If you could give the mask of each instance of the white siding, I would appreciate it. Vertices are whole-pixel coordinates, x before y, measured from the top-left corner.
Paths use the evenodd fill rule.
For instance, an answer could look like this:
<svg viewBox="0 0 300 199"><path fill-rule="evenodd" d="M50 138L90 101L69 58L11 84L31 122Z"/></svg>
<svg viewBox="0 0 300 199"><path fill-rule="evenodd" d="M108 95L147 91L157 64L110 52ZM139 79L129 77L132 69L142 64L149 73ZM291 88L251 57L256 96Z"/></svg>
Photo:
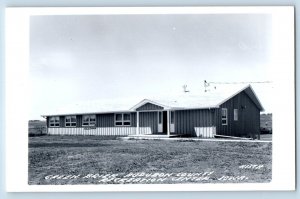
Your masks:
<svg viewBox="0 0 300 199"><path fill-rule="evenodd" d="M48 128L48 134L53 135L90 135L109 136L120 136L127 135L136 134L136 127L99 127L95 128L88 129L84 128ZM149 134L151 133L151 129L146 127L140 127L140 134Z"/></svg>
<svg viewBox="0 0 300 199"><path fill-rule="evenodd" d="M214 136L215 134L216 136L216 127L212 126L214 127L195 127L195 130L197 137L209 138L213 138Z"/></svg>

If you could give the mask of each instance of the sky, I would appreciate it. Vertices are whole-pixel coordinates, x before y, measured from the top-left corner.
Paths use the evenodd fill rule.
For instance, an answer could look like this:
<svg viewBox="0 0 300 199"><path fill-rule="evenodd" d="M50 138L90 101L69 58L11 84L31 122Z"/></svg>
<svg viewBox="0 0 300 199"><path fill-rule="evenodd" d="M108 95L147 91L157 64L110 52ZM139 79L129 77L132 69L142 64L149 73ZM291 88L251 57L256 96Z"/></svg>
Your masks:
<svg viewBox="0 0 300 199"><path fill-rule="evenodd" d="M104 99L120 99L138 95L142 100L148 96L168 95L183 93L182 85L187 85L187 89L195 95L204 92L203 82L245 82L272 81L270 74L272 51L272 15L260 14L190 14L188 15L82 15L48 16L31 16L30 21L30 69L29 74L31 103L30 119L41 119L41 115L74 102ZM267 90L271 88L272 84L253 84L253 87L267 112L272 112L272 108L269 104L270 96Z"/></svg>

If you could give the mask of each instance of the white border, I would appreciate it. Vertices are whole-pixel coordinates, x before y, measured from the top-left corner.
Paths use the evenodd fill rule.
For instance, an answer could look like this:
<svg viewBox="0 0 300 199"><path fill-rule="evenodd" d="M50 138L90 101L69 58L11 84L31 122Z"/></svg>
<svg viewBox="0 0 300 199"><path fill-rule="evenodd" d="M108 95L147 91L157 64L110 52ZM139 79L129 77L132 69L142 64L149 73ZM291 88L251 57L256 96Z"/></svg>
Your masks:
<svg viewBox="0 0 300 199"><path fill-rule="evenodd" d="M294 67L295 63L294 40L294 7L288 6L264 7L265 6L255 7L247 7L139 7L89 8L6 8L6 23L5 27L6 41L6 131L6 190L10 192L48 192L57 191L61 192L70 191L76 192L83 191L219 191L264 190L295 190L295 102ZM274 63L280 63L282 67L274 67L270 69L272 76L275 81L276 92L273 103L278 108L273 111L273 170L271 183L219 184L169 184L157 185L153 184L141 185L32 185L27 185L28 171L28 135L27 130L28 126L28 103L30 99L27 80L29 65L29 15L80 15L111 14L214 14L231 14L235 13L244 14L272 14L272 19L274 23L272 25L273 31L272 46L274 56L273 59ZM18 125L14 122L18 120Z"/></svg>

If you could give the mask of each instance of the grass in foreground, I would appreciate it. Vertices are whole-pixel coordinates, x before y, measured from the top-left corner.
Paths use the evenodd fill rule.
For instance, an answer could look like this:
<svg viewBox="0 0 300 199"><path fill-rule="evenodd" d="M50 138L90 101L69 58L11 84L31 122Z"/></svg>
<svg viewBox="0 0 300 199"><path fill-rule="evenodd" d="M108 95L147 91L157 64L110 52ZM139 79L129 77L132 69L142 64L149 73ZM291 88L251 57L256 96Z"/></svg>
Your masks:
<svg viewBox="0 0 300 199"><path fill-rule="evenodd" d="M149 140L131 140L125 141L116 139L112 137L90 136L41 136L41 137L29 137L29 184L100 184L123 183L225 183L268 182L272 179L271 172L272 143L244 142L181 141ZM113 178L124 179L130 173L134 174L138 173L147 174L171 174L162 181L151 181L149 180L153 175L144 180L136 180L126 181L111 180ZM210 175L203 180L190 178L193 174L200 176ZM105 179L110 179L111 181L105 181L101 175L107 175ZM145 177L134 176L138 178L144 179Z"/></svg>

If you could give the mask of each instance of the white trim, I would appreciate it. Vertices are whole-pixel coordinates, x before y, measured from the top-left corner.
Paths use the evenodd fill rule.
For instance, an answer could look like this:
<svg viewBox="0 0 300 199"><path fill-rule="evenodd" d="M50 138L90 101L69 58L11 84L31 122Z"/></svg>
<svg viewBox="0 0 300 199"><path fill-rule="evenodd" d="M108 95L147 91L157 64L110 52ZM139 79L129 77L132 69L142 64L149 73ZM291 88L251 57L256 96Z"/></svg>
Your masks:
<svg viewBox="0 0 300 199"><path fill-rule="evenodd" d="M136 109L146 104L147 103L151 103L155 105L160 106L164 108L163 110L170 109L171 107L164 105L148 99L145 99L143 100L131 108L129 109L135 111Z"/></svg>
<svg viewBox="0 0 300 199"><path fill-rule="evenodd" d="M127 127L125 126L129 127L133 125L130 124L132 124L131 117L131 113L129 112L125 112L121 113L115 113L114 116L114 126L117 127ZM130 120L124 120L124 114L128 114L130 118L128 119ZM121 120L116 120L116 115L121 115ZM129 125L125 125L124 122L128 122L130 123ZM119 125L115 124L118 122L120 122L123 124Z"/></svg>
<svg viewBox="0 0 300 199"><path fill-rule="evenodd" d="M237 95L248 88L250 85L247 85L247 86L241 89L235 93L231 95L216 105L219 106L221 105L230 99Z"/></svg>
<svg viewBox="0 0 300 199"><path fill-rule="evenodd" d="M46 115L41 115L41 117L48 117L57 116L74 115L82 115L103 114L109 114L122 113L126 112L135 113L138 111L130 110L121 110L123 111L118 111L100 112L82 113L68 113L64 114ZM219 104L218 106L199 107L195 107L179 108L174 107L174 108L169 107L168 109L156 110L141 110L138 112L154 112L166 110L192 110L205 109L209 109L220 108Z"/></svg>
<svg viewBox="0 0 300 199"><path fill-rule="evenodd" d="M208 138L214 138L214 135L216 135L216 126L207 126L203 127L194 127L194 131L195 131L197 137Z"/></svg>
<svg viewBox="0 0 300 199"><path fill-rule="evenodd" d="M233 109L233 119L234 121L238 121L238 114L239 116L238 112L239 114L239 109Z"/></svg>
<svg viewBox="0 0 300 199"><path fill-rule="evenodd" d="M77 118L75 114L75 116L73 115L69 115L65 116L65 125L64 126L68 128L72 127L76 127L77 125ZM69 118L70 116L70 122L68 122L66 121L68 116ZM72 122L72 117L75 117L75 122ZM67 123L71 124L69 125L71 126L67 126ZM71 125L74 124L75 124L75 126Z"/></svg>
<svg viewBox="0 0 300 199"><path fill-rule="evenodd" d="M52 116L50 117L49 118L49 127L53 127L51 128L55 127L53 128L57 127L60 127L60 117L58 116ZM58 119L58 124L56 121L57 117ZM53 118L55 119L51 121L52 118ZM57 124L59 125L56 125Z"/></svg>
<svg viewBox="0 0 300 199"><path fill-rule="evenodd" d="M125 110L120 110L118 111L111 111L95 112L81 112L69 113L55 114L41 115L41 117L59 116L72 115L92 115L103 114L107 114L112 113L110 114L118 113L122 113L127 112L134 113L137 111Z"/></svg>
<svg viewBox="0 0 300 199"><path fill-rule="evenodd" d="M82 126L85 127L95 127L96 125L96 114L90 114L88 115L82 115ZM89 117L88 125L84 125L84 117ZM91 117L94 116L95 118L95 123L93 124L91 124Z"/></svg>
<svg viewBox="0 0 300 199"><path fill-rule="evenodd" d="M261 108L260 112L261 111L264 111L264 109L259 99L253 89L251 85L247 86L250 88L255 97L258 102L258 103ZM248 94L246 94L250 97L248 98L251 98ZM252 98L251 100L253 101ZM246 90L246 89L245 88L245 90ZM247 92L246 91L246 93L247 93Z"/></svg>
<svg viewBox="0 0 300 199"><path fill-rule="evenodd" d="M244 91L248 88L250 88L252 92L257 100L258 103L261 108L260 112L261 111L264 111L264 109L255 93L251 86L252 85L247 85L247 86L235 93L222 101L215 106L219 106L221 105L227 101L231 99L243 91ZM253 99L249 96L247 92L246 93L251 100L253 101Z"/></svg>
<svg viewBox="0 0 300 199"><path fill-rule="evenodd" d="M62 127L58 128L47 128L48 130L48 134L51 135L86 135L105 136L121 136L134 135L136 132L136 127L96 127L92 128L80 127L66 128L68 127ZM153 133L150 127L140 127L140 135L143 134L149 134Z"/></svg>

